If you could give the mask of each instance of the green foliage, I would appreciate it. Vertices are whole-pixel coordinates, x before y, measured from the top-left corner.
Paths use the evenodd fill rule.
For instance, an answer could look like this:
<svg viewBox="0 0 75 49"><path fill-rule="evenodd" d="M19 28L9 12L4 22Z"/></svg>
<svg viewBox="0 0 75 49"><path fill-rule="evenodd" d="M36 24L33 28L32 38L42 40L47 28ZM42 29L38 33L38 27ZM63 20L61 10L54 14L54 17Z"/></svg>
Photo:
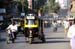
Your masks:
<svg viewBox="0 0 75 49"><path fill-rule="evenodd" d="M20 0L18 3L18 8L20 12L25 12L26 13L28 9L28 4L27 0Z"/></svg>
<svg viewBox="0 0 75 49"><path fill-rule="evenodd" d="M28 7L28 3L27 0L19 1L22 3L20 4L26 7Z"/></svg>
<svg viewBox="0 0 75 49"><path fill-rule="evenodd" d="M50 11L53 12L60 10L59 9L59 5L56 3L50 7Z"/></svg>
<svg viewBox="0 0 75 49"><path fill-rule="evenodd" d="M60 8L58 3L55 3L55 0L49 0L47 4L43 6L45 7L43 8L44 12L46 11L51 12L55 12L56 11L57 12Z"/></svg>
<svg viewBox="0 0 75 49"><path fill-rule="evenodd" d="M46 0L38 0L37 3L38 1L38 6L39 8L43 6Z"/></svg>

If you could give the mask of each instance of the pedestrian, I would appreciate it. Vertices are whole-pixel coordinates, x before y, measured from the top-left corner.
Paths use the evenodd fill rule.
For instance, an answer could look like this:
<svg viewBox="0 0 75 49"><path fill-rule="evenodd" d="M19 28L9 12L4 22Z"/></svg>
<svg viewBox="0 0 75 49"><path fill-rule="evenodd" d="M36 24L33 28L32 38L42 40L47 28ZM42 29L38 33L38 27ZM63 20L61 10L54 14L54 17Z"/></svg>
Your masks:
<svg viewBox="0 0 75 49"><path fill-rule="evenodd" d="M57 21L55 19L52 23L53 27L53 31L56 32L57 30Z"/></svg>
<svg viewBox="0 0 75 49"><path fill-rule="evenodd" d="M12 34L13 40L15 39L16 39L17 31L18 31L18 27L15 21L12 21L12 25L11 23L6 29L9 36L9 38ZM15 41L13 41L13 42L14 42Z"/></svg>
<svg viewBox="0 0 75 49"><path fill-rule="evenodd" d="M69 27L69 23L68 19L67 19L63 21L64 31L66 34L67 32Z"/></svg>
<svg viewBox="0 0 75 49"><path fill-rule="evenodd" d="M70 38L70 43L71 49L75 49L75 18L74 20L74 24L70 26L68 30L67 37Z"/></svg>
<svg viewBox="0 0 75 49"><path fill-rule="evenodd" d="M54 19L57 19L59 16L57 12L58 11L54 11L53 16Z"/></svg>

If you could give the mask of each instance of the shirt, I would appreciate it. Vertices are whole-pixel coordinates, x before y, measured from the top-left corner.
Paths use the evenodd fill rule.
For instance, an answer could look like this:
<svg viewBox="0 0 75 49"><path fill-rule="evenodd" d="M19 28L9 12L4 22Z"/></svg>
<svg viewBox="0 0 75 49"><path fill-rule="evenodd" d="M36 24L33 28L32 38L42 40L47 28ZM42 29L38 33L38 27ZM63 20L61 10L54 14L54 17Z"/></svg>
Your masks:
<svg viewBox="0 0 75 49"><path fill-rule="evenodd" d="M63 21L64 28L68 28L69 26L69 22L65 21Z"/></svg>
<svg viewBox="0 0 75 49"><path fill-rule="evenodd" d="M71 26L70 25L67 35L67 37L71 38L75 36L75 24Z"/></svg>
<svg viewBox="0 0 75 49"><path fill-rule="evenodd" d="M16 25L12 25L12 24L8 26L7 29L9 29L13 32L16 32L18 30L18 26Z"/></svg>
<svg viewBox="0 0 75 49"><path fill-rule="evenodd" d="M57 22L53 22L52 25L53 23L53 27L57 27Z"/></svg>

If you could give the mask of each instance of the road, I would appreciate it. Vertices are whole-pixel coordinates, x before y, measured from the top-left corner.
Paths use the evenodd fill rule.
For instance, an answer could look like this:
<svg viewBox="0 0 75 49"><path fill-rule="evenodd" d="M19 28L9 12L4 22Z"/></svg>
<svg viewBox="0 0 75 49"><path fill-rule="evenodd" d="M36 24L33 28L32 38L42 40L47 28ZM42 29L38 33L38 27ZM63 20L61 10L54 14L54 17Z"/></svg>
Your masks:
<svg viewBox="0 0 75 49"><path fill-rule="evenodd" d="M26 43L25 40L24 36L21 36L17 37L17 38L14 44L6 44L6 33L3 31L0 32L0 36L1 34L0 39L0 49L70 49L69 43L69 39L67 39L64 33L62 28L58 28L58 31L57 32L53 32L52 29L53 28L45 28L44 31L45 35L46 43L40 43L40 40L36 39L37 40L36 43L30 44Z"/></svg>

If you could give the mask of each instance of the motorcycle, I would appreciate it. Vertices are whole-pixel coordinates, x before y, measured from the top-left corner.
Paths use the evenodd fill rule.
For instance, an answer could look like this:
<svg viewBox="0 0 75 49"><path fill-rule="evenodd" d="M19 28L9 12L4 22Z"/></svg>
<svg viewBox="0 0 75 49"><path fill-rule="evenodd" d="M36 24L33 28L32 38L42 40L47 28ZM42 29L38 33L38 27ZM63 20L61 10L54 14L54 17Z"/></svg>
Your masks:
<svg viewBox="0 0 75 49"><path fill-rule="evenodd" d="M7 44L12 43L10 42L14 43L15 39L13 31L12 33L10 29L6 31L7 33Z"/></svg>

